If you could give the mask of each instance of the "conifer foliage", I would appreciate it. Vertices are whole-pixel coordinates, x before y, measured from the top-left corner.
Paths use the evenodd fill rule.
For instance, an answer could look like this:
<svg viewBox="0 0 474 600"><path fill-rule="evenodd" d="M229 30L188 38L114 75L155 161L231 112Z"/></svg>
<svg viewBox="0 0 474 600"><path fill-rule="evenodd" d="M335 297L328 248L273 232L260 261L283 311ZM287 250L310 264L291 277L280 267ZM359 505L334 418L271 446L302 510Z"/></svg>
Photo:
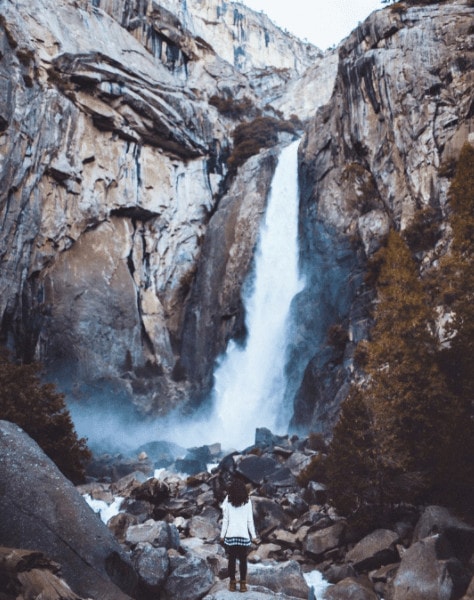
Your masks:
<svg viewBox="0 0 474 600"><path fill-rule="evenodd" d="M7 350L0 348L0 419L10 421L18 425L35 440L42 449L56 464L66 477L75 483L81 482L84 477L84 465L91 456L86 444L86 440L77 436L69 413L66 407L63 395L57 392L53 384L40 382L41 369L38 364L19 365L10 361Z"/></svg>
<svg viewBox="0 0 474 600"><path fill-rule="evenodd" d="M349 437L353 438L350 445L355 445L353 456L360 456L359 471L371 493L365 493L365 503L357 508L362 515L375 509L381 516L395 502L420 500L436 483L441 462L440 440L449 434L449 393L436 362L436 342L433 335L433 317L426 301L426 295L419 279L416 265L401 235L392 230L385 246L374 259L378 265L377 298L371 339L360 346L358 355L364 357L365 384L361 389L355 388L343 406L330 448L329 465L343 464ZM330 465L329 484L335 504L342 508L336 483L338 476ZM359 494L359 489L351 489L346 485L344 495ZM353 414L355 401L359 412L359 419Z"/></svg>
<svg viewBox="0 0 474 600"><path fill-rule="evenodd" d="M438 269L432 273L431 294L419 275L418 266L402 236L394 230L390 232L385 247L376 254L371 265L371 275L375 283L377 298L374 310L374 323L369 339L359 345L356 356L364 373L363 384L354 385L342 408L329 449L327 463L328 489L336 507L345 515L378 517L380 522L392 506L401 502L444 502L459 509L469 509L474 501L474 412L473 408L474 346L474 281L472 240L474 236L474 148L467 144L462 152L450 191L452 242ZM440 330L440 315L449 315Z"/></svg>
<svg viewBox="0 0 474 600"><path fill-rule="evenodd" d="M458 162L454 179L450 188L451 225L453 238L450 252L442 259L436 283L439 294L438 301L451 316L447 324L445 336L448 340L440 354L440 365L455 401L452 407L456 414L456 422L452 432L449 452L451 460L447 468L445 487L449 489L456 502L467 508L474 504L474 324L474 250L472 241L474 237L474 147L465 143Z"/></svg>

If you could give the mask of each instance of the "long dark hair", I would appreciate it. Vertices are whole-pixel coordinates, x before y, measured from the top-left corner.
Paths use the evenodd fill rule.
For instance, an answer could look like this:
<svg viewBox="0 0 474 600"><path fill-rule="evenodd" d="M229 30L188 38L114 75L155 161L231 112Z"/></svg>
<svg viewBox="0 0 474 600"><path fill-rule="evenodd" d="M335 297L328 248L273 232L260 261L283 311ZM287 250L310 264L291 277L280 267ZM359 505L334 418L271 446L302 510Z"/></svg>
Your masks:
<svg viewBox="0 0 474 600"><path fill-rule="evenodd" d="M234 479L230 485L228 489L228 498L230 503L235 507L242 506L247 503L248 499L248 493L245 485L243 481L239 479Z"/></svg>

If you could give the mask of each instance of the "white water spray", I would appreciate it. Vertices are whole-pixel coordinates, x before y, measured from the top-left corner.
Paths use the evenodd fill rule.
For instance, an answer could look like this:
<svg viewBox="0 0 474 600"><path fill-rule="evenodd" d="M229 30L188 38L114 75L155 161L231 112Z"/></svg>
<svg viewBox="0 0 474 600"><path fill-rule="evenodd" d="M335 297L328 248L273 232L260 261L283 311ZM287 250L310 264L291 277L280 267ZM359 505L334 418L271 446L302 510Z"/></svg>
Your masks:
<svg viewBox="0 0 474 600"><path fill-rule="evenodd" d="M240 450L254 443L255 428L267 426L273 433L286 434L293 407L283 405L286 385L285 368L287 348L291 333L288 329L290 308L293 297L304 287L298 272L298 254L297 231L298 216L297 155L298 141L283 149L272 182L266 213L260 230L255 259L255 268L246 287L248 291L244 300L248 336L245 346L241 347L231 340L215 371L215 385L212 393L213 409L210 415L195 415L189 420L183 420L182 416L171 415L152 424L130 422L117 411L110 413L106 411L92 422L89 414L78 407L70 406L77 432L102 445L108 442L129 449L157 439L173 442L184 448L220 442L224 450L234 448Z"/></svg>
<svg viewBox="0 0 474 600"><path fill-rule="evenodd" d="M216 369L213 396L214 405L212 417L205 427L226 448L234 447L241 449L253 443L256 427L266 427L275 433L285 433L291 416L291 407L283 406L286 381L284 373L288 335L288 318L292 299L303 288L298 269L298 211L297 158L298 142L294 142L282 151L273 179L269 200L256 251L255 268L252 288L244 299L248 336L245 346L241 347L231 340Z"/></svg>

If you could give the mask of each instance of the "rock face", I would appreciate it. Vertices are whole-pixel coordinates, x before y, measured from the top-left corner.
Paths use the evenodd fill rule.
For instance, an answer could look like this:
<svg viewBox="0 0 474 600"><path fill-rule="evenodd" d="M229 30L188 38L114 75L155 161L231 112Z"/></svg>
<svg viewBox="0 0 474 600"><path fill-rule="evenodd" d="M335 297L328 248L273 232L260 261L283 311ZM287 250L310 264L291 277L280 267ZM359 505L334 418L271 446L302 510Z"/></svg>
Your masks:
<svg viewBox="0 0 474 600"><path fill-rule="evenodd" d="M210 388L214 361L231 337L245 337L241 288L251 264L259 225L280 147L289 142L288 135L254 156L229 175L228 162L236 157L232 134L239 124L264 118L291 119L295 132L306 131L300 151L301 199L301 260L308 285L295 301L286 402L295 404L294 428L328 432L349 386L354 344L367 334L370 291L364 288L364 265L392 223L404 229L423 207L432 207L443 222L450 168L464 142L472 137L473 7L468 0L413 7L397 4L374 13L335 51L325 53L279 30L263 15L227 0L129 2L105 0L6 0L0 5L0 146L0 321L1 341L8 343L22 360L40 359L70 400L137 407L142 414L160 415L188 402L201 402ZM435 251L424 249L428 263Z"/></svg>
<svg viewBox="0 0 474 600"><path fill-rule="evenodd" d="M137 578L126 554L109 530L97 517L74 487L44 454L34 441L15 425L0 420L0 479L1 483L0 506L2 517L0 521L0 535L3 545L13 548L31 549L42 553L63 566L63 575L73 591L81 596L109 600L124 600L134 596Z"/></svg>
<svg viewBox="0 0 474 600"><path fill-rule="evenodd" d="M231 132L240 121L262 114L269 88L281 95L283 87L321 55L319 50L281 32L263 15L216 0L181 14L181 3L83 2L40 0L34 4L5 2L0 9L1 45L0 140L3 158L1 167L0 310L2 336L24 360L40 359L70 398L134 402L145 414L167 412L188 394L179 361L183 340L192 342L182 362L189 363L204 325L183 329L184 311L211 214L223 223L231 205L248 194L256 206L246 206L246 237L232 242L244 262L232 266L232 280L227 285L221 313L238 310L239 287L248 268L273 164L267 156L245 169L225 200L225 160L232 148ZM220 329L200 365L192 369L192 376L205 373L233 328ZM265 67L279 79L254 90L244 69L261 69L270 51L274 59ZM214 297L222 282L215 276L209 293ZM246 184L256 175L259 180L252 193ZM266 113L275 118L275 110L267 106ZM237 48L235 32L242 34Z"/></svg>
<svg viewBox="0 0 474 600"><path fill-rule="evenodd" d="M365 288L361 275L367 258L375 251L392 223L404 230L423 209L429 207L435 210L441 223L445 214L449 167L457 158L462 145L472 137L474 121L472 106L474 43L472 32L473 3L457 0L453 2L423 6L396 6L374 13L350 35L340 48L337 79L331 100L319 110L306 131L301 147L301 202L302 258L309 283L300 298L300 340L294 356L306 353L308 361L304 371L304 361L294 360L293 366L303 384L296 393L294 423L315 430L329 430L335 418L341 397L345 396L352 366L351 355L354 344L367 335L367 310L371 292ZM350 344L335 344L328 332L332 325L340 325L346 334ZM425 249L421 259L430 262L434 248ZM309 323L306 315L315 313L319 316Z"/></svg>

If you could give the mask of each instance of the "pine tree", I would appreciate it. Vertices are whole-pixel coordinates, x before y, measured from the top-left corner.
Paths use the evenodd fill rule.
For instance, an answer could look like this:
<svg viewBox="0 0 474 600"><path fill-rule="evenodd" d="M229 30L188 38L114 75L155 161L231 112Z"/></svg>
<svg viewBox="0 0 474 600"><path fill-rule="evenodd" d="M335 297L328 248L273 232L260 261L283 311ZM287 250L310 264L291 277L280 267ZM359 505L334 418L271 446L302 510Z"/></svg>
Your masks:
<svg viewBox="0 0 474 600"><path fill-rule="evenodd" d="M18 425L35 440L42 449L56 464L66 477L75 483L81 482L84 477L84 465L91 456L86 444L86 440L77 436L69 413L65 404L64 396L56 391L55 386L50 383L43 384L40 379L41 367L36 363L24 365L11 363L7 351L0 348L0 419L10 421Z"/></svg>
<svg viewBox="0 0 474 600"><path fill-rule="evenodd" d="M361 525L369 525L383 510L384 500L383 493L383 475L379 459L379 453L374 435L372 414L364 401L362 393L355 385L342 405L338 421L334 427L332 440L329 445L327 460L325 464L326 470L328 494L331 502L340 513Z"/></svg>
<svg viewBox="0 0 474 600"><path fill-rule="evenodd" d="M434 315L427 302L427 296L420 281L417 266L399 233L392 231L389 235L387 245L380 253L379 259L381 263L377 284L377 303L375 311L375 323L371 333L371 340L366 345L367 363L365 369L369 379L365 395L366 401L373 413L375 434L380 444L382 460L386 466L405 478L407 485L401 492L399 499L414 500L421 490L426 494L439 478L439 472L444 456L444 449L450 434L450 395L436 360L437 341L434 336Z"/></svg>
<svg viewBox="0 0 474 600"><path fill-rule="evenodd" d="M445 466L444 495L458 506L470 509L474 501L474 314L474 251L472 241L474 237L474 148L466 143L461 152L449 195L451 214L452 243L449 251L441 262L435 284L439 294L439 301L451 317L448 321L445 333L447 344L440 354L440 364L453 397L452 404L453 428Z"/></svg>

